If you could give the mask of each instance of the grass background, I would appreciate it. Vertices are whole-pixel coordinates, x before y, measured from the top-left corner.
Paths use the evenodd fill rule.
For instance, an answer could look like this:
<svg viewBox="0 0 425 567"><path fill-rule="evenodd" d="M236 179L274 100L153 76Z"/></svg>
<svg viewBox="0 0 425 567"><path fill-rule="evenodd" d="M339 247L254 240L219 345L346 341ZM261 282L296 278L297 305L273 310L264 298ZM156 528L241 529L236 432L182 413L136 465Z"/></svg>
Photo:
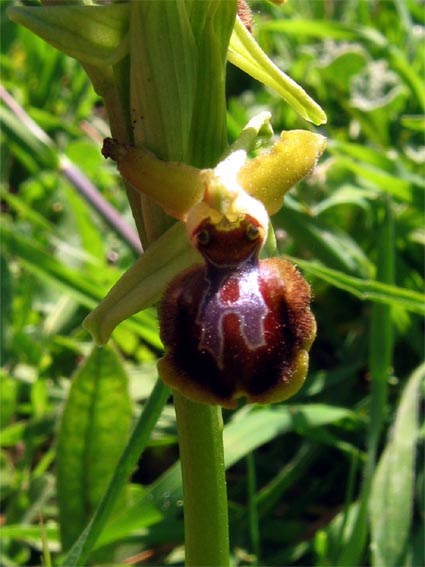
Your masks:
<svg viewBox="0 0 425 567"><path fill-rule="evenodd" d="M360 1L291 0L283 9L254 1L255 33L268 55L320 103L328 115L328 124L319 130L328 137L328 149L313 176L293 189L274 220L280 252L294 259L313 287L318 336L311 352L311 369L304 389L285 404L246 407L224 413L232 556L234 565L422 565L424 561L424 432L420 401L423 397L423 367L424 121L424 6L412 0ZM133 248L77 190L63 172L67 159L77 166L131 226L131 214L113 164L104 161L99 150L108 129L102 106L79 65L6 19L7 1L0 4L2 33L1 68L2 72L1 141L2 240L1 257L1 464L2 540L0 563L6 566L26 565L59 564L63 555L86 524L105 489L134 422L147 403L156 379L156 359L161 353L155 310L148 310L118 328L109 349L96 350L80 322L137 256ZM93 564L183 564L183 519L175 419L172 405L168 402L155 425L146 450L109 519L89 560ZM228 138L232 141L251 115L264 108L272 111L274 129L310 128L276 96L232 67L228 67ZM19 113L23 108L49 138L45 144Z"/></svg>

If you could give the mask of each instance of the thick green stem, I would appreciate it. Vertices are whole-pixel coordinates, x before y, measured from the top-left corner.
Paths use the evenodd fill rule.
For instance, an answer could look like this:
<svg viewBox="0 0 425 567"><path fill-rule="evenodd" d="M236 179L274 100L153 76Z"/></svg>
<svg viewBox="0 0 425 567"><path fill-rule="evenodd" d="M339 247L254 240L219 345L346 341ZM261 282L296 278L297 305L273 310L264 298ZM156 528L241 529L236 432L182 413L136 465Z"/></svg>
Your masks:
<svg viewBox="0 0 425 567"><path fill-rule="evenodd" d="M133 2L130 21L131 49L131 106L134 141L146 146L164 160L179 160L201 167L213 167L224 150L226 142L225 67L227 49L236 13L236 1L171 2L158 0L154 2ZM223 451L221 408L192 402L175 392L174 396L179 436L184 498L186 566L229 566L228 514ZM164 232L168 221L161 211L153 210L152 204L143 202L143 214L147 239L152 242Z"/></svg>
<svg viewBox="0 0 425 567"><path fill-rule="evenodd" d="M224 567L229 565L229 552L227 496L222 438L222 421L221 408L192 402L175 391L174 398L180 444L180 454L183 483L186 560L187 566L211 566Z"/></svg>

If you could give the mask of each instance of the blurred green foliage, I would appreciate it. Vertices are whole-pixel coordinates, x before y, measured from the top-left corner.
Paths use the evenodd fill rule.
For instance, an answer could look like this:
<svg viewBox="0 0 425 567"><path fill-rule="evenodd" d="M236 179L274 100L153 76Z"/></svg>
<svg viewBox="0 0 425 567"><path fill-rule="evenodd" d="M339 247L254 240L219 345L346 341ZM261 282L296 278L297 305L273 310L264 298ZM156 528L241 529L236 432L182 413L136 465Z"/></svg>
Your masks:
<svg viewBox="0 0 425 567"><path fill-rule="evenodd" d="M314 290L314 308L319 330L311 355L311 371L304 388L292 401L272 407L244 407L224 415L232 550L234 565L370 565L423 565L424 477L423 427L418 409L423 390L423 250L425 89L423 85L425 53L424 6L414 0L324 1L292 0L282 8L254 1L255 33L266 52L322 105L328 116L328 124L320 130L328 137L328 150L312 176L293 190L274 220L280 251L298 261ZM2 540L0 563L7 566L40 564L41 555L59 565L61 556L60 531L67 547L74 536L60 519L80 505L78 531L87 520L126 439L127 397L130 392L134 420L145 405L156 378L155 361L161 351L155 313L147 311L115 330L113 361L122 396L95 425L88 391L80 391L82 374L102 400L102 379L109 379L95 353L81 366L93 348L89 335L81 329L81 320L133 261L135 254L64 177L60 163L64 156L77 165L127 221L132 222L127 201L113 165L103 161L99 149L108 129L102 106L80 66L6 18L7 1L0 4L2 28L2 86L52 140L45 145L4 99L0 108L1 134L2 247L1 252L1 460ZM181 482L178 470L175 420L172 405L166 405L140 464L101 536L92 559L116 564L139 555L140 564L183 564L183 535ZM229 140L234 139L249 117L261 109L272 110L274 130L309 127L275 95L229 66L228 88ZM77 465L82 485L73 489L60 473L56 487L56 454L65 446L73 458L80 447L82 458ZM80 433L85 439L56 438L66 402L65 419L74 411L92 426ZM94 462L105 472L93 474ZM66 502L59 511L61 489ZM112 468L102 469L105 459Z"/></svg>

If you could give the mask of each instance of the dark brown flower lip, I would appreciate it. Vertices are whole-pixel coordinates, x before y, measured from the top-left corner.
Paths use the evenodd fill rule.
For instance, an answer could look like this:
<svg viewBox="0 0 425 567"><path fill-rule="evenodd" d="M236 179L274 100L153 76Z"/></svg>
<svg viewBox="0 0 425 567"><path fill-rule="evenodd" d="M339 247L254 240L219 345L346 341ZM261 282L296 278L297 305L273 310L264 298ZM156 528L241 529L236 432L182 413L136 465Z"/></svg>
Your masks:
<svg viewBox="0 0 425 567"><path fill-rule="evenodd" d="M160 306L161 335L166 351L159 364L160 373L165 382L195 401L217 404L227 407L236 407L239 397L245 397L248 402L269 403L284 400L291 396L302 386L308 370L308 351L315 337L316 325L310 309L310 287L294 266L283 259L274 258L240 266L238 270L221 271L209 266L197 265L180 274L170 285Z"/></svg>

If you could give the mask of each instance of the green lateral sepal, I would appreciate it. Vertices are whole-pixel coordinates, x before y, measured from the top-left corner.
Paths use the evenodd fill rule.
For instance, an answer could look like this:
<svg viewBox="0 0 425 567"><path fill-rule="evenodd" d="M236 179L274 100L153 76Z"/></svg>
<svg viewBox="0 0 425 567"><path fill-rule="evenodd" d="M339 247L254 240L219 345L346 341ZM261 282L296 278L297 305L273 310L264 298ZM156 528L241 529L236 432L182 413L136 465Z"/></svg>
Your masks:
<svg viewBox="0 0 425 567"><path fill-rule="evenodd" d="M200 257L196 251L191 247L187 238L184 224L178 222L149 247L145 252L118 281L94 311L87 316L83 323L83 327L89 331L98 345L106 344L115 328L119 323L155 303L159 300L166 286L177 274L197 261Z"/></svg>

